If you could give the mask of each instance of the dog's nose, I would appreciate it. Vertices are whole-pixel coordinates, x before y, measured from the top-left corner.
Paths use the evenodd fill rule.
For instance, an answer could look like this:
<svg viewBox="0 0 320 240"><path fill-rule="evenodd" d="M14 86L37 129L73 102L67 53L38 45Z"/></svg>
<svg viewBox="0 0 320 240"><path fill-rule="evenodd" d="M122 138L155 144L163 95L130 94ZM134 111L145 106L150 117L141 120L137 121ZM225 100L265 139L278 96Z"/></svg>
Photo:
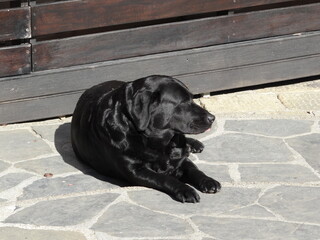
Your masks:
<svg viewBox="0 0 320 240"><path fill-rule="evenodd" d="M215 119L215 116L211 115L209 115L208 118L208 122L213 123Z"/></svg>

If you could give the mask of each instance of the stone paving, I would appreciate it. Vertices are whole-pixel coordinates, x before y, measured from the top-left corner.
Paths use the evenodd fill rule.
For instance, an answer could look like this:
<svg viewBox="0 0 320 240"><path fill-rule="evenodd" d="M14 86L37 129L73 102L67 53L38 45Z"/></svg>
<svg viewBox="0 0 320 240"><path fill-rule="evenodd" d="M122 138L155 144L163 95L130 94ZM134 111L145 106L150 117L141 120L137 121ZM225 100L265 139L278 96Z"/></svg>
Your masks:
<svg viewBox="0 0 320 240"><path fill-rule="evenodd" d="M217 194L201 194L200 204L183 204L175 201L169 196L158 191L141 187L128 187L121 183L100 175L76 160L70 145L70 118L5 126L0 127L0 240L24 239L39 240L45 239L54 240L93 240L120 239L135 240L142 239L167 240L186 239L204 240L265 239L296 239L307 240L320 239L320 216L319 212L320 192L320 125L318 117L307 119L280 119L254 118L250 114L250 118L218 117L213 131L197 136L206 146L204 152L190 157L204 172L222 182L223 189Z"/></svg>

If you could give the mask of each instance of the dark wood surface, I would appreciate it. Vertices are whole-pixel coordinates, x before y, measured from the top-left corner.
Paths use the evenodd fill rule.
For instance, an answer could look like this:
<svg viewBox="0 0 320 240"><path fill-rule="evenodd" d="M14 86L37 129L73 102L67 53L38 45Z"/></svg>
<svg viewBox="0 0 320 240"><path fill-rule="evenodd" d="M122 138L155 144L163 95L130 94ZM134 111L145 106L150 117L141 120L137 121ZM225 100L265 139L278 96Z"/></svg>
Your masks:
<svg viewBox="0 0 320 240"><path fill-rule="evenodd" d="M35 5L32 10L33 36L45 35L54 33L71 31L111 26L129 23L169 18L188 15L197 14L248 7L277 3L284 2L290 2L293 0L242 0L238 1L230 0L165 0L141 0L137 1L127 0L99 0L79 1L75 1Z"/></svg>
<svg viewBox="0 0 320 240"><path fill-rule="evenodd" d="M320 55L306 58L292 59L287 61L270 63L254 66L239 68L223 71L218 71L208 72L183 76L177 76L191 88L195 93L200 92L207 92L210 85L210 89L215 88L218 90L252 85L263 84L295 78L309 76L309 74L320 75ZM0 123L4 123L19 122L61 116L69 115L73 113L76 103L82 92L76 92L64 93L56 95L34 98L18 101L4 103L0 103ZM61 77L64 77L62 72Z"/></svg>
<svg viewBox="0 0 320 240"><path fill-rule="evenodd" d="M30 44L24 44L18 46L6 47L0 48L0 76L18 75L28 73L30 73L31 69L31 61L30 63L31 55L31 49ZM0 83L0 88L2 88L1 84Z"/></svg>
<svg viewBox="0 0 320 240"><path fill-rule="evenodd" d="M40 42L34 44L33 49L34 70L36 71L82 64L124 58L191 48L200 47L266 37L312 31L320 29L320 3L295 7L232 15L220 17L207 18L203 19L151 26L111 32Z"/></svg>
<svg viewBox="0 0 320 240"><path fill-rule="evenodd" d="M0 41L5 41L9 40L22 39L30 38L31 37L30 14L30 8L28 7L21 7L23 8L5 9L0 10Z"/></svg>
<svg viewBox="0 0 320 240"><path fill-rule="evenodd" d="M253 69L261 69L260 65L274 66L287 60L296 61L297 59L311 57L320 55L320 32L298 36L290 36L271 38L264 40L259 40L181 51L167 53L106 62L88 65L45 71L31 74L30 76L0 78L0 101L13 101L15 100L82 90L86 89L93 85L104 81L113 80L117 80L130 81L147 75L156 74L164 74L176 76L182 76L188 83L194 93L215 91L235 87L241 87L255 84L254 78L259 78L260 74L259 71ZM220 78L212 79L212 82L205 81L197 75L204 73L206 77L213 73L217 76L223 73ZM301 72L299 76L313 76L317 71L310 72L307 67L299 68ZM241 74L233 77L227 76L228 71L234 73L237 69L247 69ZM282 68L283 74L287 74L294 78L290 68ZM268 82L272 81L271 76L274 76L271 68L269 76ZM244 80L248 75L252 74L247 83ZM262 77L257 83L262 83ZM237 78L244 79L238 81ZM241 71L237 70L238 75Z"/></svg>
<svg viewBox="0 0 320 240"><path fill-rule="evenodd" d="M65 93L65 94L51 96L47 96L19 101L12 102L6 103L0 103L0 124L16 122L20 122L46 118L64 116L70 114L74 109L76 103L81 94L82 93L73 93L75 92L69 94Z"/></svg>
<svg viewBox="0 0 320 240"><path fill-rule="evenodd" d="M76 103L82 92L93 85L110 80L129 81L152 74L162 74L174 76L182 80L194 94L210 92L320 75L320 1L248 0L177 0L173 1L141 0L75 0L45 4L38 2L30 7L20 7L0 10L0 80L0 123L9 123L54 117L72 114ZM34 36L30 35L30 20L32 14ZM237 10L228 14L224 12L214 14L210 13L225 10ZM110 28L103 28L127 23L131 24ZM31 44L22 44L32 38ZM74 34L82 36L68 38ZM36 71L31 72L31 64ZM270 10L263 10L267 5ZM255 7L248 11L247 7ZM165 19L165 21L151 21ZM48 41L44 39L56 39Z"/></svg>

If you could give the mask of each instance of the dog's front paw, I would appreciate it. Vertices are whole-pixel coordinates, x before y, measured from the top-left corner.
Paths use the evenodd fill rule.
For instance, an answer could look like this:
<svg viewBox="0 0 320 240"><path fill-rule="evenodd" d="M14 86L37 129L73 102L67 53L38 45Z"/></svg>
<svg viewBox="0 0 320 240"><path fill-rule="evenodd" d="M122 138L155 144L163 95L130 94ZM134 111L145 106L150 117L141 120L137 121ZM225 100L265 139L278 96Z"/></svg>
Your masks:
<svg viewBox="0 0 320 240"><path fill-rule="evenodd" d="M221 189L221 184L217 181L209 177L203 178L199 186L199 190L204 193L216 193L220 191Z"/></svg>
<svg viewBox="0 0 320 240"><path fill-rule="evenodd" d="M200 197L196 191L192 188L186 185L186 186L177 190L174 197L175 197L175 199L183 203L186 202L195 203L200 201Z"/></svg>
<svg viewBox="0 0 320 240"><path fill-rule="evenodd" d="M201 153L203 151L204 147L204 145L199 141L195 139L189 138L187 138L187 144L190 148L191 149L191 153Z"/></svg>

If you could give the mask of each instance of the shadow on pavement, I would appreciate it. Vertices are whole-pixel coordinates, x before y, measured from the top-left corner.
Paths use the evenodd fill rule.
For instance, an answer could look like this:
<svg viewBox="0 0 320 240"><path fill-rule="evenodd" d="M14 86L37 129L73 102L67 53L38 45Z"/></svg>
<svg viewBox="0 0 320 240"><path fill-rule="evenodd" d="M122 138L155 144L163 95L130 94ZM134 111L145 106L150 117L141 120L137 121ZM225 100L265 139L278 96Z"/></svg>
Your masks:
<svg viewBox="0 0 320 240"><path fill-rule="evenodd" d="M61 155L64 162L74 167L84 173L84 174L92 176L100 180L108 182L112 184L117 185L122 187L125 186L129 186L125 182L110 178L100 174L88 165L78 160L72 148L71 139L71 123L65 123L61 125L60 125L56 131L55 132L54 140L55 146L60 155Z"/></svg>

